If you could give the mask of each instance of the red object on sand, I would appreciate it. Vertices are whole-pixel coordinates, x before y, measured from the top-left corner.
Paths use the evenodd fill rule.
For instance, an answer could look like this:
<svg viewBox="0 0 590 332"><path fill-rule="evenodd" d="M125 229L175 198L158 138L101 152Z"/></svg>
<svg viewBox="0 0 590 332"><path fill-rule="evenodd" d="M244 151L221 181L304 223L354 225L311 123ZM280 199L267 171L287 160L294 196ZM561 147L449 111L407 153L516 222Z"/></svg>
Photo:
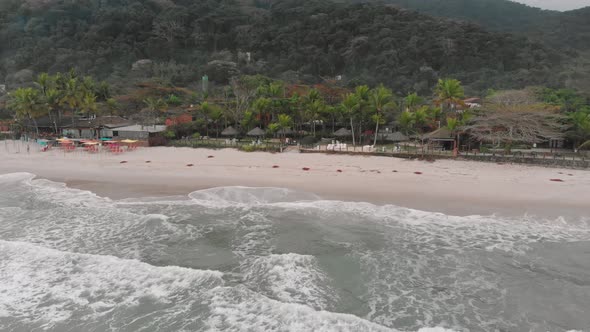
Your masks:
<svg viewBox="0 0 590 332"><path fill-rule="evenodd" d="M215 157L211 155L209 156L207 157L209 158L213 158Z"/></svg>
<svg viewBox="0 0 590 332"><path fill-rule="evenodd" d="M127 163L127 161L122 161L119 163L123 164Z"/></svg>
<svg viewBox="0 0 590 332"><path fill-rule="evenodd" d="M565 182L561 179L550 179L550 181L557 182Z"/></svg>
<svg viewBox="0 0 590 332"><path fill-rule="evenodd" d="M188 164L185 166L190 167L195 166L192 164Z"/></svg>
<svg viewBox="0 0 590 332"><path fill-rule="evenodd" d="M413 173L419 175L423 174L424 173L417 171L415 172Z"/></svg>
<svg viewBox="0 0 590 332"><path fill-rule="evenodd" d="M339 169L337 171L338 173L342 173L343 171Z"/></svg>
<svg viewBox="0 0 590 332"><path fill-rule="evenodd" d="M272 168L279 168L279 166L277 165L273 165Z"/></svg>
<svg viewBox="0 0 590 332"><path fill-rule="evenodd" d="M302 170L307 171L311 170L309 169L311 168L305 167L303 168L302 169Z"/></svg>

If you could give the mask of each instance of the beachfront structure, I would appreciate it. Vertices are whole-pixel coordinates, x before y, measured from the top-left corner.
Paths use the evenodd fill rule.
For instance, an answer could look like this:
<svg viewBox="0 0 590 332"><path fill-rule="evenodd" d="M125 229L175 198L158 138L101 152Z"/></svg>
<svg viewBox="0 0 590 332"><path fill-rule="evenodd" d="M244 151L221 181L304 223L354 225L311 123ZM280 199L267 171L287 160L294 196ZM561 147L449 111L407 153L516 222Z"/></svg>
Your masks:
<svg viewBox="0 0 590 332"><path fill-rule="evenodd" d="M63 126L63 135L72 138L84 138L88 139L104 137L111 137L105 134L105 132L120 127L127 126L133 124L128 120L118 116L102 116L104 117L99 117L87 119L78 119L72 124Z"/></svg>
<svg viewBox="0 0 590 332"><path fill-rule="evenodd" d="M114 139L122 139L143 140L147 140L151 136L166 131L166 125L153 125L147 126L136 124L134 125L120 127L109 129L103 129L101 137L110 137Z"/></svg>
<svg viewBox="0 0 590 332"><path fill-rule="evenodd" d="M430 146L435 149L452 150L455 139L452 133L447 127L442 127L434 131L426 134L422 138L423 140L427 140Z"/></svg>

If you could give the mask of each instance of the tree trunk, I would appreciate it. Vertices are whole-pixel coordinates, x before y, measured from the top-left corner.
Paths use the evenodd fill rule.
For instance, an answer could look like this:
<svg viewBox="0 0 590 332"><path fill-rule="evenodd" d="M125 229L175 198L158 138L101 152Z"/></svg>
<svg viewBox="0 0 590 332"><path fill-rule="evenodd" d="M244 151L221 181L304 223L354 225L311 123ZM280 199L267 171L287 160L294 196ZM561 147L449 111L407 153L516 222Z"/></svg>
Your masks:
<svg viewBox="0 0 590 332"><path fill-rule="evenodd" d="M39 136L39 129L36 121L35 118L31 117L31 121L32 120L35 127L36 137L37 139Z"/></svg>
<svg viewBox="0 0 590 332"><path fill-rule="evenodd" d="M350 117L351 130L352 134L352 138L353 146L357 145L355 143L355 137L354 130L353 119L354 118Z"/></svg>
<svg viewBox="0 0 590 332"><path fill-rule="evenodd" d="M376 146L378 134L379 125L379 121L377 121L376 128L374 135L374 142L373 146Z"/></svg>

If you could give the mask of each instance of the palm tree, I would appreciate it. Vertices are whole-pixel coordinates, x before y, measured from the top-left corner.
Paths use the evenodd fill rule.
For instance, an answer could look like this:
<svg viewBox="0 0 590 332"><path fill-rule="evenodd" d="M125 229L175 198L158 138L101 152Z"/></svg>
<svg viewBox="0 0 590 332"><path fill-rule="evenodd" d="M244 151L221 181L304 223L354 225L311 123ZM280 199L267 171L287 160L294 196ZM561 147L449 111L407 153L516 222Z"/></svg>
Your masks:
<svg viewBox="0 0 590 332"><path fill-rule="evenodd" d="M423 102L423 99L416 93L412 93L410 94L409 94L404 98L405 110L411 112L415 111Z"/></svg>
<svg viewBox="0 0 590 332"><path fill-rule="evenodd" d="M370 93L370 89L367 85L356 86L354 94L357 96L359 107L358 105L359 128L358 132L359 138L359 143L362 144L362 130L363 122L365 119L365 112L368 105Z"/></svg>
<svg viewBox="0 0 590 332"><path fill-rule="evenodd" d="M50 119L54 125L54 130L57 135L59 130L57 124L57 123L61 118L60 109L59 105L62 97L60 91L54 88L46 89L45 95L45 99L46 111Z"/></svg>
<svg viewBox="0 0 590 332"><path fill-rule="evenodd" d="M219 123L223 117L224 113L221 108L217 107L213 104L209 109L209 113L208 115L209 117L215 125L216 127L216 138L219 138Z"/></svg>
<svg viewBox="0 0 590 332"><path fill-rule="evenodd" d="M266 124L264 120L271 109L272 105L272 100L268 98L262 97L255 100L252 105L252 110L253 108L254 113L258 115L262 123Z"/></svg>
<svg viewBox="0 0 590 332"><path fill-rule="evenodd" d="M435 89L435 92L437 96L436 100L436 104L441 106L443 112L451 110L454 105L463 105L464 91L460 81L453 79L439 79L438 83Z"/></svg>
<svg viewBox="0 0 590 332"><path fill-rule="evenodd" d="M451 133L451 134L454 138L456 134L457 136L454 141L454 145L453 149L454 153L456 153L458 145L458 129L460 125L459 119L455 118L449 118L451 117L447 118L447 128Z"/></svg>
<svg viewBox="0 0 590 332"><path fill-rule="evenodd" d="M277 125L278 123L278 129L282 131L282 139L284 140L286 135L285 132L286 129L292 126L293 122L292 118L288 115L284 114L279 114L278 116L278 120Z"/></svg>
<svg viewBox="0 0 590 332"><path fill-rule="evenodd" d="M578 142L587 140L590 136L590 114L582 111L573 112L568 115L568 117L572 127L570 131L570 134L574 140L574 148L578 150L577 144Z"/></svg>
<svg viewBox="0 0 590 332"><path fill-rule="evenodd" d="M410 133L412 130L414 126L414 116L411 112L407 111L403 111L400 115L398 119L399 124L405 132L406 135Z"/></svg>
<svg viewBox="0 0 590 332"><path fill-rule="evenodd" d="M70 78L64 81L64 88L62 97L61 104L67 104L72 112L71 118L72 120L72 124L74 124L75 113L77 108L80 106L82 97L82 92L78 83L77 78Z"/></svg>
<svg viewBox="0 0 590 332"><path fill-rule="evenodd" d="M120 107L120 106L117 101L114 98L110 98L106 100L105 104L109 112L109 115L112 116L115 114L117 114Z"/></svg>
<svg viewBox="0 0 590 332"><path fill-rule="evenodd" d="M45 73L42 73L38 75L37 80L35 83L41 90L42 95L46 95L47 90L51 88L53 84L52 83L52 78L49 74Z"/></svg>
<svg viewBox="0 0 590 332"><path fill-rule="evenodd" d="M316 134L316 121L319 120L320 115L326 107L322 99L316 99L307 104L306 111L307 117L311 120L312 124L313 136L317 135Z"/></svg>
<svg viewBox="0 0 590 332"><path fill-rule="evenodd" d="M11 99L8 107L14 110L18 119L25 119L28 121L32 121L35 127L37 136L39 135L39 130L37 125L36 118L43 115L44 110L42 97L37 89L30 88L19 88L11 94Z"/></svg>
<svg viewBox="0 0 590 332"><path fill-rule="evenodd" d="M156 99L152 97L149 97L144 100L144 103L147 107L147 109L150 114L153 118L153 125L155 126L157 121L158 115L161 112L165 110L167 106L166 102L162 99L160 98Z"/></svg>
<svg viewBox="0 0 590 332"><path fill-rule="evenodd" d="M354 116L360 105L359 100L357 94L350 93L346 94L343 100L340 105L343 112L350 120L351 131L352 135L352 140L354 146L355 144L354 125L353 120Z"/></svg>
<svg viewBox="0 0 590 332"><path fill-rule="evenodd" d="M90 118L91 115L95 114L97 110L96 97L93 93L89 92L85 92L83 96L80 103L80 107L83 113L85 114L86 118Z"/></svg>
<svg viewBox="0 0 590 332"><path fill-rule="evenodd" d="M393 99L393 93L382 85L373 90L369 98L370 108L374 111L373 120L376 124L376 127L374 135L374 140L373 145L376 145L378 136L379 125L384 123L385 121L384 113L389 110L395 106Z"/></svg>

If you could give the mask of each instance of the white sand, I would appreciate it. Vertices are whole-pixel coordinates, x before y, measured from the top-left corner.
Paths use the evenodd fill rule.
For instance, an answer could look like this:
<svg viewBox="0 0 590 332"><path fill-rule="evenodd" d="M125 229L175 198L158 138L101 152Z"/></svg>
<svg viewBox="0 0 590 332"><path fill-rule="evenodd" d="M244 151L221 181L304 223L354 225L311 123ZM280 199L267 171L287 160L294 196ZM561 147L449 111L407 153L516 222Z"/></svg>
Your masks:
<svg viewBox="0 0 590 332"><path fill-rule="evenodd" d="M51 180L65 182L72 187L90 190L100 195L117 198L186 194L196 190L219 186L284 187L316 193L326 199L373 202L379 204L393 204L418 209L459 215L492 213L516 215L530 214L550 217L563 216L590 216L590 171L446 160L432 163L383 157L287 153L280 154L240 152L232 149L216 150L181 148L145 148L117 155L102 153L93 155L82 151L67 153L57 150L41 153L33 143L28 154L25 146L17 147L21 143L0 142L0 173L29 172ZM565 182L551 182L555 178L560 178ZM311 171L303 171L302 167L309 167ZM417 176L416 171L424 173Z"/></svg>

